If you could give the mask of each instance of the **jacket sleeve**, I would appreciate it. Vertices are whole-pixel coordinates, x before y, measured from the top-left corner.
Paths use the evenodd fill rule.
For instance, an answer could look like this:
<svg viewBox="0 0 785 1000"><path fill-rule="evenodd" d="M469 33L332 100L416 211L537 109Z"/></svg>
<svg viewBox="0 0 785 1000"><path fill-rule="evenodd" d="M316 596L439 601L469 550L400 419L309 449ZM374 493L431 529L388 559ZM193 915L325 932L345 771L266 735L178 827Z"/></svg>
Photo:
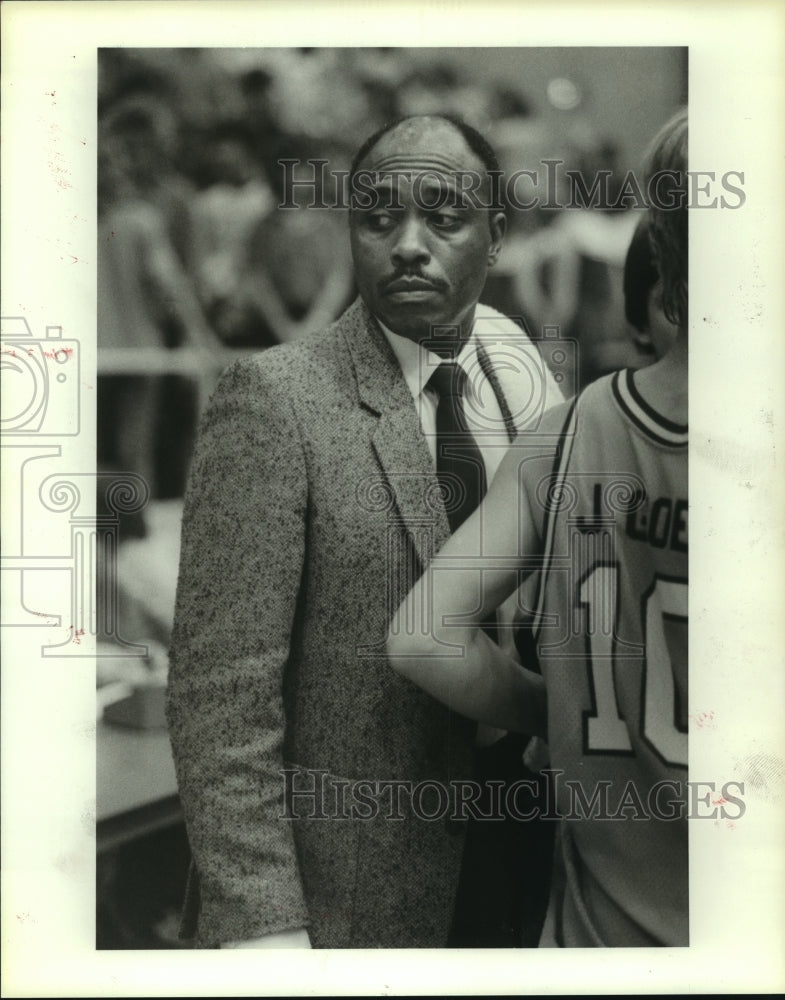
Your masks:
<svg viewBox="0 0 785 1000"><path fill-rule="evenodd" d="M308 924L291 827L283 817L282 749L285 725L282 686L303 563L307 488L304 455L294 412L274 365L267 371L264 359L238 362L223 374L203 420L184 505L180 570L171 648L167 714L179 788L195 867L198 874L200 903L199 940L206 944L245 939Z"/></svg>

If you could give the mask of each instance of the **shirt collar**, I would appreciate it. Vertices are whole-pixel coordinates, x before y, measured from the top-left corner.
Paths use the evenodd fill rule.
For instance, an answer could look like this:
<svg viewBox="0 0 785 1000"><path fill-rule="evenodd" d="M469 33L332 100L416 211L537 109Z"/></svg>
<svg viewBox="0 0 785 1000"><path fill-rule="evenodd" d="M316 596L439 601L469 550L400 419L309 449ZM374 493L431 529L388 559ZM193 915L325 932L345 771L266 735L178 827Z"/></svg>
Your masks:
<svg viewBox="0 0 785 1000"><path fill-rule="evenodd" d="M405 381L414 399L417 400L425 387L433 371L444 359L437 354L422 347L417 342L393 332L376 317L377 322L388 341L400 366ZM466 371L470 371L476 356L476 339L473 331L470 338L464 345L456 361Z"/></svg>

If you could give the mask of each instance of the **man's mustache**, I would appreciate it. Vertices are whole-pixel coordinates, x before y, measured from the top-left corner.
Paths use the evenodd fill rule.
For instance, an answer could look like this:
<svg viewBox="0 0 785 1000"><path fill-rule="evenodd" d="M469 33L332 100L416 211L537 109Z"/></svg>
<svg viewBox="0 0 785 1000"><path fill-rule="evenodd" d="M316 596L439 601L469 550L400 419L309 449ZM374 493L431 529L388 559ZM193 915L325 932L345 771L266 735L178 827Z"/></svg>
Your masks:
<svg viewBox="0 0 785 1000"><path fill-rule="evenodd" d="M381 280L378 287L381 292L386 293L401 291L432 290L441 291L446 290L447 284L443 279L429 277L419 272L401 271L390 277Z"/></svg>

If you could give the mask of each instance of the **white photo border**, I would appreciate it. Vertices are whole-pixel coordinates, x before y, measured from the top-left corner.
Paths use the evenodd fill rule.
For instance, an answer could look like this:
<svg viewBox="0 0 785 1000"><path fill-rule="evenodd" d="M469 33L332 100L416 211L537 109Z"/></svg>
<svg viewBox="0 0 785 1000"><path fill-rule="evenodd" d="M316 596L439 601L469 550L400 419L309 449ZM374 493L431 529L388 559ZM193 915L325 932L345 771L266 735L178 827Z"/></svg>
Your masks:
<svg viewBox="0 0 785 1000"><path fill-rule="evenodd" d="M775 440L785 418L783 273L785 113L785 10L772 2L652 3L637 8L623 3L427 2L240 2L10 2L2 4L3 161L3 316L25 316L36 337L53 325L80 343L80 377L85 393L79 437L61 439L59 457L77 472L95 471L95 322L96 61L98 47L246 45L253 38L268 46L645 45L689 46L690 165L711 171L743 170L746 202L739 211L695 211L690 220L691 707L711 721L690 731L690 774L708 780L747 779L747 813L734 827L708 822L690 824L691 946L685 949L588 951L298 952L243 951L97 952L94 946L95 660L40 658L41 628L3 629L3 972L5 996L61 996L644 993L651 992L774 992L785 987L783 876L785 752L785 629L782 624L784 483ZM4 488L4 542L33 498L18 495L19 485ZM769 784L754 786L754 761L771 761Z"/></svg>

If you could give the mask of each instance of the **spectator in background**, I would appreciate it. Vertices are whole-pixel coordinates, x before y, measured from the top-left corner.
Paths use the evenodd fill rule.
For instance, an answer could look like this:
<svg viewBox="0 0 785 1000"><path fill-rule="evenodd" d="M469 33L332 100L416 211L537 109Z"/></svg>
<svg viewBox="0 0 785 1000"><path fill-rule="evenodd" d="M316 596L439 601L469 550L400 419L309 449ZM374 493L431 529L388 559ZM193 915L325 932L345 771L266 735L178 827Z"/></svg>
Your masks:
<svg viewBox="0 0 785 1000"><path fill-rule="evenodd" d="M398 115L443 113L456 115L480 130L487 131L492 121L495 94L491 87L474 79L469 79L452 65L437 62L429 66L419 65L413 68L397 91Z"/></svg>
<svg viewBox="0 0 785 1000"><path fill-rule="evenodd" d="M261 66L244 69L238 77L238 84L242 99L242 109L241 120L252 140L255 158L269 184L276 173L278 161L281 155L281 145L285 140L285 136L277 122L271 108L270 96L275 77L272 67Z"/></svg>
<svg viewBox="0 0 785 1000"><path fill-rule="evenodd" d="M167 348L186 345L210 348L214 343L191 284L172 245L162 211L143 195L146 177L135 172L141 158L126 156L139 135L138 120L133 119L128 132L123 132L119 119L113 120L111 131L104 131L99 146L97 311L98 349ZM156 446L164 399L162 378L150 375L117 375L99 380L99 460L111 462L119 469L138 473L149 483L152 495L157 497ZM182 460L184 446L179 441L172 461Z"/></svg>
<svg viewBox="0 0 785 1000"><path fill-rule="evenodd" d="M187 266L191 234L191 203L194 192L193 186L176 168L178 133L177 117L171 108L171 98L163 94L133 90L121 94L101 118L101 135L111 137L113 154L133 180L136 197L152 205L159 213L169 241L183 265Z"/></svg>
<svg viewBox="0 0 785 1000"><path fill-rule="evenodd" d="M390 47L378 47L374 48L358 48L347 51L352 73L363 89L370 106L373 110L372 120L380 123L393 120L400 115L398 96L400 88L409 71L410 63L410 56L407 50Z"/></svg>
<svg viewBox="0 0 785 1000"><path fill-rule="evenodd" d="M193 239L190 256L200 299L211 325L222 342L233 346L261 343L253 316L249 314L241 292L242 279L248 269L251 237L273 209L273 197L257 155L252 134L240 123L228 122L216 126L206 134L203 149L203 162L207 165L209 182L193 199Z"/></svg>
<svg viewBox="0 0 785 1000"><path fill-rule="evenodd" d="M512 315L520 315L537 337L544 325L557 326L567 337L578 308L580 260L578 250L563 227L559 225L557 213L544 207L549 201L545 161L551 159L566 160L569 152L552 127L543 121L518 115L496 122L492 132L495 145L499 149L500 165L508 182L518 174L519 178L508 193L507 213L509 221L508 236L497 269L489 281L488 302ZM552 192L552 198L559 201L563 192ZM532 177L520 171L531 171Z"/></svg>
<svg viewBox="0 0 785 1000"><path fill-rule="evenodd" d="M349 151L354 148L358 135L377 125L376 110L366 90L360 86L352 69L350 58L339 48L288 50L280 52L269 94L270 113L278 130L290 140L308 146L316 143L323 156L328 145L337 145Z"/></svg>
<svg viewBox="0 0 785 1000"><path fill-rule="evenodd" d="M492 134L507 178L519 175L512 192L517 203L509 206L510 232L499 267L489 283L488 299L495 307L523 317L536 338L544 327L558 327L561 336L578 341L580 363L573 383L581 386L610 371L639 366L644 360L628 333L623 317L622 268L635 219L634 213L623 209L610 212L595 204L584 205L566 174L574 171L590 190L599 171L612 171L608 181L608 204L612 204L618 176L612 172L613 152L611 145L602 142L589 122L581 117L563 125L519 116L497 122Z"/></svg>
<svg viewBox="0 0 785 1000"><path fill-rule="evenodd" d="M497 121L509 118L528 118L532 113L531 104L523 92L514 87L503 84L498 84L492 88L491 101L491 111L493 120Z"/></svg>
<svg viewBox="0 0 785 1000"><path fill-rule="evenodd" d="M246 310L252 315L262 343L282 343L300 338L323 328L331 322L350 304L355 292L345 212L337 208L308 209L310 203L335 205L338 195L331 174L342 163L341 154L330 159L323 173L308 162L308 146L302 142L293 144L289 158L297 161L291 165L291 185L285 182L283 170L280 166L273 179L273 192L277 207L258 224L250 238L247 259L240 277L241 293Z"/></svg>

